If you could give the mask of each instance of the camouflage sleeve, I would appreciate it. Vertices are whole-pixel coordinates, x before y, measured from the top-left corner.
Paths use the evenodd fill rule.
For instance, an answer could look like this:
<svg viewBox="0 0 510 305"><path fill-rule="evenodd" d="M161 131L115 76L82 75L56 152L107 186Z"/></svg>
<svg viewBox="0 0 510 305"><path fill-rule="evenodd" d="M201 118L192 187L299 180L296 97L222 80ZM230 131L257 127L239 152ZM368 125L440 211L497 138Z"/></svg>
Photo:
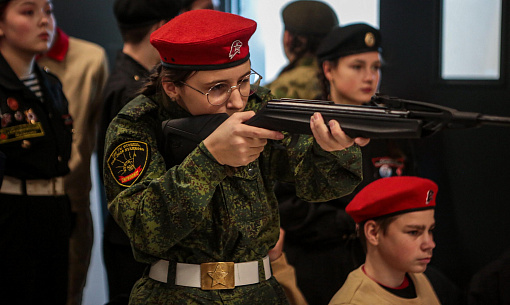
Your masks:
<svg viewBox="0 0 510 305"><path fill-rule="evenodd" d="M324 151L312 136L285 133L285 139L281 141L272 141L266 148L261 163L262 170L269 174L273 181L277 180L294 183L297 191L297 196L306 201L315 202L332 200L350 194L362 180L362 158L360 146L354 145L341 151L329 152ZM259 95L260 101L266 101L272 98L272 94L266 90ZM257 111L256 107L248 109ZM258 102L257 106L262 105Z"/></svg>
<svg viewBox="0 0 510 305"><path fill-rule="evenodd" d="M355 188L362 180L362 166L361 151L358 145L354 145L341 151L330 152L324 151L312 136L300 135L298 140L292 140L290 137L283 140L282 143L286 148L284 153L280 151L278 157L272 157L273 165L276 160L280 160L275 166L277 173L273 172L277 179L286 182L291 182L295 184L297 196L306 201L315 202L322 201L326 201L344 196L352 192ZM281 161L286 159L286 163ZM290 173L290 175L284 173Z"/></svg>
<svg viewBox="0 0 510 305"><path fill-rule="evenodd" d="M158 150L155 130L161 123L156 120L152 122L146 119L136 122L118 116L109 127L106 141L104 178L109 210L129 238L133 246L139 251L158 257L164 257L165 252L193 230L204 218L203 214L212 198L216 187L225 177L224 167L214 160L202 143L179 165L167 170L163 157Z"/></svg>

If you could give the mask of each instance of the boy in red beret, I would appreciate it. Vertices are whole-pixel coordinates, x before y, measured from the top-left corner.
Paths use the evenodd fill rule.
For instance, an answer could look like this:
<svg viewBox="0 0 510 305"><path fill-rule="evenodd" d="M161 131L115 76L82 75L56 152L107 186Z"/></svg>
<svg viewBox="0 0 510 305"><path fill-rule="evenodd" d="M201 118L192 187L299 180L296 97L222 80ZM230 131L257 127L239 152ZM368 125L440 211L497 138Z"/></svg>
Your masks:
<svg viewBox="0 0 510 305"><path fill-rule="evenodd" d="M351 273L342 287L331 300L330 304L365 304L392 305L399 304L406 305L417 304L431 305L440 304L435 292L427 278L423 273L432 257L432 252L435 246L432 232L435 226L434 214L435 200L438 189L436 184L430 180L422 178L406 176L396 176L376 180L361 190L348 205L345 210L357 223L359 236L366 251L366 257L365 264Z"/></svg>
<svg viewBox="0 0 510 305"><path fill-rule="evenodd" d="M131 291L130 304L287 304L285 293L272 274L270 261L277 258L269 253L278 241L280 229L278 205L273 189L277 179L295 183L299 196L308 201L323 201L342 196L352 191L361 179L361 159L359 146L368 143L367 139L352 139L342 131L338 122L332 122L327 126L319 112L311 118L310 127L314 134L292 142L290 135L243 124L267 101L273 98L266 89L259 87L261 76L251 69L248 41L256 29L255 21L236 15L212 10L195 10L179 15L151 34L151 44L158 50L161 60L138 97L129 102L110 124L106 135L104 181L109 210L128 237L136 260L151 266ZM180 119L207 114L225 114L230 116L181 160L172 159L162 144L162 122L171 119Z"/></svg>

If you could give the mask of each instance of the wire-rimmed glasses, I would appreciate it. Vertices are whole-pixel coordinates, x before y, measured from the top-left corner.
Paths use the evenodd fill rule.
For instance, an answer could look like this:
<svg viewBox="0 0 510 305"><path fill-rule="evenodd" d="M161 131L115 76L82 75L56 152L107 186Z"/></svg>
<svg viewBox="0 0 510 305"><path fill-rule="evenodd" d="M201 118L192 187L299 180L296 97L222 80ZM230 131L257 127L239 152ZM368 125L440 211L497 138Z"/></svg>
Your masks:
<svg viewBox="0 0 510 305"><path fill-rule="evenodd" d="M193 87L184 82L179 82L190 88L206 96L209 103L214 106L219 106L227 102L233 90L238 89L242 97L248 97L256 92L259 85L263 77L251 68L251 73L247 75L240 80L236 86L231 86L227 83L221 82L214 85L205 93L200 90Z"/></svg>

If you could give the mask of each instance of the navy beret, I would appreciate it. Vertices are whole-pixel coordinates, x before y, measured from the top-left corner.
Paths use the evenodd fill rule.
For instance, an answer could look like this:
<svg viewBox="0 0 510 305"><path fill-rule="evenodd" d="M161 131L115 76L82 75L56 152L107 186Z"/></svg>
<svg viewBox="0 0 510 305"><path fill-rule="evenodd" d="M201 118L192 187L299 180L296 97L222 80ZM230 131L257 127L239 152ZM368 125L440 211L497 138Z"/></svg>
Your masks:
<svg viewBox="0 0 510 305"><path fill-rule="evenodd" d="M349 55L374 51L381 52L381 38L380 31L367 24L360 23L343 26L338 26L332 29L323 40L316 52L320 62L327 60L332 60L341 57Z"/></svg>
<svg viewBox="0 0 510 305"><path fill-rule="evenodd" d="M338 25L339 23L338 19L334 11L330 6L323 2L315 1L302 0L298 1L292 2L285 7L282 11L283 22L286 30L299 35L316 35L325 36L333 27Z"/></svg>
<svg viewBox="0 0 510 305"><path fill-rule="evenodd" d="M151 25L163 20L169 20L178 15L182 6L181 0L115 0L113 9L119 27L124 29L137 28Z"/></svg>

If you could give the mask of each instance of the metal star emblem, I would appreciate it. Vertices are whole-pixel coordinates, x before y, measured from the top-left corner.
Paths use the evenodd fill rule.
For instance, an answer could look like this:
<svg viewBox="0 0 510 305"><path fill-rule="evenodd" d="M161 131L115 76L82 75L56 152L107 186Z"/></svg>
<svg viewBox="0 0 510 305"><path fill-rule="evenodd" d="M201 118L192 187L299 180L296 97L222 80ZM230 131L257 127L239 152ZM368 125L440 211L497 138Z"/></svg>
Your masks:
<svg viewBox="0 0 510 305"><path fill-rule="evenodd" d="M213 272L208 272L208 275L213 279L211 287L213 287L220 284L224 286L227 286L226 279L225 279L228 274L228 272L225 272L219 264L218 264Z"/></svg>

